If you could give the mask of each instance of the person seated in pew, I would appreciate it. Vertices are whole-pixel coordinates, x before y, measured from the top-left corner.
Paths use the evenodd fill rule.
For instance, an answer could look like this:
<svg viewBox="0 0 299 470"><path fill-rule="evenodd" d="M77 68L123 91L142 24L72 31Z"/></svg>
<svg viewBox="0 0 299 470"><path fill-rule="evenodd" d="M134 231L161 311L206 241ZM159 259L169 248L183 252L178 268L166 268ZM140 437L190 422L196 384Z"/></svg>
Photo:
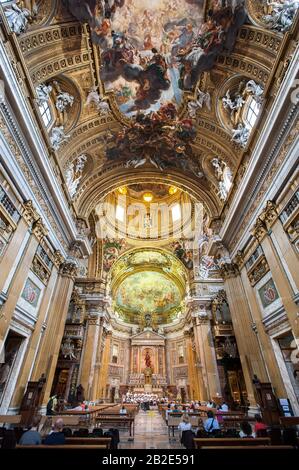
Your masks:
<svg viewBox="0 0 299 470"><path fill-rule="evenodd" d="M216 406L214 402L210 400L209 400L206 405L208 409L209 408L216 408Z"/></svg>
<svg viewBox="0 0 299 470"><path fill-rule="evenodd" d="M220 427L218 422L215 416L214 415L213 411L209 410L207 413L207 418L204 423L204 428L205 430L209 435L218 434L220 430Z"/></svg>
<svg viewBox="0 0 299 470"><path fill-rule="evenodd" d="M229 408L226 402L224 400L221 405L218 406L218 411L227 412L229 411Z"/></svg>
<svg viewBox="0 0 299 470"><path fill-rule="evenodd" d="M181 412L181 411L178 406L179 405L175 404L173 409L170 411L173 413L177 413Z"/></svg>
<svg viewBox="0 0 299 470"><path fill-rule="evenodd" d="M240 437L243 438L254 438L256 437L254 432L252 430L251 426L249 422L244 420L244 421L241 422L240 426L241 430L239 434Z"/></svg>
<svg viewBox="0 0 299 470"><path fill-rule="evenodd" d="M120 408L119 414L120 412L120 415L127 415L127 411L124 405Z"/></svg>
<svg viewBox="0 0 299 470"><path fill-rule="evenodd" d="M31 428L22 435L19 442L19 445L24 445L24 446L28 445L32 446L33 445L39 445L42 443L42 439L40 434L38 431L38 427L40 423L41 417L42 416L34 416L32 421L32 425Z"/></svg>
<svg viewBox="0 0 299 470"><path fill-rule="evenodd" d="M192 429L192 426L190 422L189 416L185 413L184 413L182 417L182 421L179 423L178 427L179 431L183 432L184 431L188 431Z"/></svg>
<svg viewBox="0 0 299 470"><path fill-rule="evenodd" d="M64 425L63 420L59 417L54 424L53 429L48 435L45 439L44 442L45 445L64 445L65 443L65 436L63 432Z"/></svg>
<svg viewBox="0 0 299 470"><path fill-rule="evenodd" d="M255 433L258 437L259 432L264 432L266 431L268 427L267 426L263 421L261 416L259 414L255 414L255 418L256 422L254 428Z"/></svg>
<svg viewBox="0 0 299 470"><path fill-rule="evenodd" d="M172 413L171 404L168 404L167 407L165 414L166 423L168 420L168 416L171 411Z"/></svg>

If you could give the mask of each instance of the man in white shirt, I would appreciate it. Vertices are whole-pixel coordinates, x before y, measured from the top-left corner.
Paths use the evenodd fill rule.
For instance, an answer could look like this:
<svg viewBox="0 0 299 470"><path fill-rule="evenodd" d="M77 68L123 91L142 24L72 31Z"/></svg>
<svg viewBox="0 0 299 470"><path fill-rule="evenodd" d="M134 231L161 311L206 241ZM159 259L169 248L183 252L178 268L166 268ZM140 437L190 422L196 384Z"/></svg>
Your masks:
<svg viewBox="0 0 299 470"><path fill-rule="evenodd" d="M229 411L229 407L228 406L224 401L221 406L220 405L219 410L225 412Z"/></svg>

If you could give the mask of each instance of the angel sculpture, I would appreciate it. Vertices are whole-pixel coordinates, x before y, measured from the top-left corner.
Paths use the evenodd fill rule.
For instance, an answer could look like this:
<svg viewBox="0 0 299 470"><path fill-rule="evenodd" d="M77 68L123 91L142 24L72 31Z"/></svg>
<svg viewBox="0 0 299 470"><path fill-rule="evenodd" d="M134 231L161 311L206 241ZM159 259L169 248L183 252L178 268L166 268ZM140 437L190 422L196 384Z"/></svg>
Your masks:
<svg viewBox="0 0 299 470"><path fill-rule="evenodd" d="M109 113L110 111L109 105L106 101L101 98L95 86L93 86L90 91L87 97L86 101L86 105L88 106L92 104L94 104L96 108L101 114L105 115Z"/></svg>
<svg viewBox="0 0 299 470"><path fill-rule="evenodd" d="M41 83L36 87L36 91L38 103L39 107L40 105L41 107L44 102L48 102L50 98L50 94L53 88L51 84L47 85L43 83Z"/></svg>
<svg viewBox="0 0 299 470"><path fill-rule="evenodd" d="M232 141L236 142L237 143L242 147L245 148L247 144L249 138L250 132L248 128L241 123L239 123L237 128L232 130Z"/></svg>
<svg viewBox="0 0 299 470"><path fill-rule="evenodd" d="M68 93L66 92L61 92L57 97L55 105L57 110L61 113L65 111L65 109L69 106L73 106L74 101L74 97Z"/></svg>
<svg viewBox="0 0 299 470"><path fill-rule="evenodd" d="M271 13L263 17L264 21L268 24L269 27L275 29L279 31L284 32L290 29L292 25L294 18L299 7L299 1L295 0L286 0L282 2L272 2L268 0L267 5Z"/></svg>
<svg viewBox="0 0 299 470"><path fill-rule="evenodd" d="M60 148L61 144L69 139L70 137L69 135L65 135L63 126L53 127L52 133L50 137L50 140L52 148L56 151Z"/></svg>
<svg viewBox="0 0 299 470"><path fill-rule="evenodd" d="M245 95L246 93L250 94L256 98L259 103L261 100L261 96L262 96L264 91L263 87L262 87L253 80L249 80L246 84L244 91Z"/></svg>
<svg viewBox="0 0 299 470"><path fill-rule="evenodd" d="M189 115L192 119L196 118L196 113L198 109L203 107L205 104L210 111L211 109L211 97L209 93L207 92L202 92L198 87L197 89L197 95L195 100L189 102L188 105L188 111Z"/></svg>
<svg viewBox="0 0 299 470"><path fill-rule="evenodd" d="M26 32L28 26L28 22L37 14L37 7L32 12L26 8L20 8L16 3L12 3L8 8L6 8L4 12L11 30L13 32L17 35L19 35Z"/></svg>

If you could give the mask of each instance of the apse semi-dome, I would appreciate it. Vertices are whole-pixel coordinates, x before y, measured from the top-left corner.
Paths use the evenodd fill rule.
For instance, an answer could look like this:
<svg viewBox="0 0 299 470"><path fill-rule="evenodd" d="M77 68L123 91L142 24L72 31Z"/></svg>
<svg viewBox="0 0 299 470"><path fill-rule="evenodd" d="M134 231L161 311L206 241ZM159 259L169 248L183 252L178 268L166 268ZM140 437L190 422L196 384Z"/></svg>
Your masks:
<svg viewBox="0 0 299 470"><path fill-rule="evenodd" d="M176 283L166 276L156 271L141 271L128 276L119 286L116 294L115 309L121 313L123 317L131 321L137 321L139 315L147 312L158 315L157 322L162 323L174 316L179 310L182 299L180 291Z"/></svg>

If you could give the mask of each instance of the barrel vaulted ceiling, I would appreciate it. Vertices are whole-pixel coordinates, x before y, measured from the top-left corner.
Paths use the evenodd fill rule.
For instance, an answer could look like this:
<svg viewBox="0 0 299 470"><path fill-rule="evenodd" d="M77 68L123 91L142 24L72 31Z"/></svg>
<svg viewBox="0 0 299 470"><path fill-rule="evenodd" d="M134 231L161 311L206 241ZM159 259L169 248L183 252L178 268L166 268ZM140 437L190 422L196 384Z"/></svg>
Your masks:
<svg viewBox="0 0 299 470"><path fill-rule="evenodd" d="M107 0L103 1L48 0L18 2L19 8L30 10L31 16L25 31L17 34L17 41L35 94L32 101L40 118L48 144L65 178L66 191L79 216L87 217L101 199L121 185L152 181L177 186L204 202L211 217L216 218L220 216L246 166L263 120L262 109L271 105L279 85L275 80L275 75L281 66L281 54L285 51L287 31L274 27L269 18L276 13L264 2L245 1L163 0ZM46 92L52 120L47 127L41 116L41 105L47 101L38 94ZM6 12L7 22L12 20ZM1 5L9 12L9 6ZM257 120L251 119L256 112Z"/></svg>

